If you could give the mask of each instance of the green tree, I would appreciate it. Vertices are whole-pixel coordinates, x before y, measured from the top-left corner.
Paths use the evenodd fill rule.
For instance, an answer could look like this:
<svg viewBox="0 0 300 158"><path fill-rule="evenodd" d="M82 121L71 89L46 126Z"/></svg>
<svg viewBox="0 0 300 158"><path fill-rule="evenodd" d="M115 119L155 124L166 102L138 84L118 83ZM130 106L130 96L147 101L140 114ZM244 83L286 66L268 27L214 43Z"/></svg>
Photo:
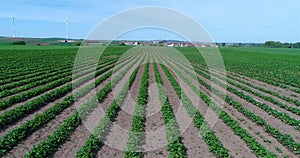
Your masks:
<svg viewBox="0 0 300 158"><path fill-rule="evenodd" d="M26 45L26 42L24 41L15 41L11 44L16 45Z"/></svg>

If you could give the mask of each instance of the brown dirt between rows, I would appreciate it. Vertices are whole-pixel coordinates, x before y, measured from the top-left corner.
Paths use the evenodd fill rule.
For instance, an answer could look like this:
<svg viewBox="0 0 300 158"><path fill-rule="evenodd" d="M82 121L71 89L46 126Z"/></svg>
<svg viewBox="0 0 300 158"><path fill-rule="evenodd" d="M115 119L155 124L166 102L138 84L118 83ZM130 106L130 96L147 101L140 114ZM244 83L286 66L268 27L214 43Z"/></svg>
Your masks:
<svg viewBox="0 0 300 158"><path fill-rule="evenodd" d="M7 111L14 109L16 107L21 106L35 99L40 97L41 96L51 92L60 88L70 83L72 83L72 81L68 82L67 82L62 85L59 86L52 89L46 91L40 94L30 98L26 100L12 105L5 109L0 111L0 115ZM38 87L35 87L28 90L24 91L23 91L19 93L14 94L7 97L5 98L9 98L14 96L25 92L33 89L35 89ZM78 77L80 78L78 78L73 81L76 81L90 74L91 73ZM40 86L46 86L51 83L56 81L53 81L51 82Z"/></svg>
<svg viewBox="0 0 300 158"><path fill-rule="evenodd" d="M85 120L82 121L85 123L80 124L76 129L74 133L72 133L68 139L58 150L54 155L54 157L74 157L76 153L85 143L87 139L90 135L92 130L96 127L102 118L103 117L103 113L101 113L101 111L106 112L109 107L112 103L115 98L115 97L111 91L104 100L100 103L99 102L99 106L94 109ZM100 86L102 87L96 87L96 91L98 92L105 86ZM106 84L105 85L109 83L112 79L105 80ZM115 72L117 74L122 71L122 67L119 71ZM127 73L124 77L129 78ZM115 86L117 87L119 83Z"/></svg>
<svg viewBox="0 0 300 158"><path fill-rule="evenodd" d="M296 93L293 91L289 89L286 89L279 87L263 82L256 79L250 78L244 75L239 74L232 72L228 70L226 70L227 72L226 76L231 76L235 78L239 78L239 79L257 86L259 86L266 89L271 90L275 92L276 92L281 95L288 96L291 98L296 100L299 99L300 95L300 94ZM217 73L220 74L220 71L215 69L212 69L212 71ZM239 77L233 75L231 74L235 74L239 76ZM200 66L202 65L197 65ZM240 81L235 81L238 82Z"/></svg>
<svg viewBox="0 0 300 158"><path fill-rule="evenodd" d="M200 137L200 136L197 136L197 133L199 135L199 132L196 132L196 133L192 133L193 136L195 136L190 138L189 138L190 141L197 141L197 140L195 140L196 137ZM186 134L186 135L184 135L184 137L189 137L190 135L185 133L193 132L188 130L190 130L190 126L184 134ZM59 123L62 123L59 121L60 119L57 119L56 122L54 124L59 124ZM127 121L129 122L132 122L125 119L123 119L123 121L120 122L127 122ZM81 129L83 132L86 132L87 129ZM170 89L170 87L169 88L166 88L166 91L168 91L168 90L170 91L169 89ZM77 132L77 130L76 130L77 133L79 133L79 134L81 133L79 129L78 132ZM176 93L174 92L173 95L175 95L176 96ZM40 137L40 136L35 136L35 137ZM125 127L128 127L126 124ZM255 131L253 130L253 132L252 132L252 130L251 130L252 133ZM109 98L113 96L109 96ZM77 138L79 137L79 138L82 138L79 136ZM79 149L80 145L78 146ZM131 127L131 125L128 126ZM49 131L52 131L52 130L49 130ZM258 130L258 131L261 131L261 130ZM58 156L61 154L58 154ZM170 84L169 86L171 86ZM125 114L123 114L124 116ZM249 123L251 123L251 121ZM53 125L54 128L54 125ZM251 127L251 126L248 126ZM201 139L201 138L198 138ZM178 104L178 102L177 103ZM231 112L231 113L233 113ZM246 122L247 123L247 121ZM246 125L245 126L246 127ZM267 136L267 135L265 134ZM44 137L42 136L42 137ZM274 142L272 141L272 142ZM83 142L82 143L83 144ZM104 150L102 149L102 150ZM112 153L111 154L112 155ZM156 154L158 154L156 153ZM174 73L173 73L174 74ZM133 97L133 96L132 96ZM109 100L109 99L108 99ZM107 104L108 105L108 104ZM174 104L173 104L174 105ZM125 113L125 112L124 112ZM121 114L122 115L122 114ZM57 121L58 121L58 122ZM84 126L83 127L84 127ZM253 128L253 127L252 127ZM129 128L130 129L130 128ZM197 129L196 129L197 130ZM248 129L247 129L248 130ZM77 141L76 141L77 142ZM195 143L196 143L196 142ZM104 147L104 146L103 146ZM70 156L70 155L69 155ZM74 156L74 155L73 156ZM156 156L157 156L157 155Z"/></svg>
<svg viewBox="0 0 300 158"><path fill-rule="evenodd" d="M103 115L99 115L97 111L108 109L108 108L111 104L113 101L114 97L111 93L104 99L105 100L98 105L102 105L100 106L99 106L90 113L88 117L84 121L88 122L92 122L94 124L92 125L86 125L88 124L81 123L76 129L70 136L66 142L62 145L60 147L55 153L53 157L74 157L76 153L85 143L88 137L90 136L92 128L93 125L96 125L99 123L101 118L99 119L97 119Z"/></svg>
<svg viewBox="0 0 300 158"><path fill-rule="evenodd" d="M280 102L286 104L295 108L300 108L294 104L296 103L291 103L276 96L270 95L272 94L266 93L264 92L254 88L241 82L234 79L228 78L228 76L232 76L232 77L236 78L238 77L230 75L230 73L227 73L227 79L229 79L229 80L239 84L252 90L253 91L257 92L269 97L275 98ZM256 86L258 86L262 88L270 90L279 94L279 95L286 96L292 99L297 100L299 99L296 97L285 93L281 93L283 92L290 91L285 89L277 91L274 87L274 89L271 89L267 86L272 86L274 85L269 85L266 83L265 82L266 87L263 87L261 83L261 86L253 84ZM251 79L246 80L242 78L238 78L239 79L246 82L254 84L251 81ZM220 72L215 70L212 71L224 77L224 75L220 74ZM275 88L279 88L281 87L277 87ZM262 81L257 81L260 82ZM292 94L292 91L291 92Z"/></svg>
<svg viewBox="0 0 300 158"><path fill-rule="evenodd" d="M278 101L282 103L286 104L295 108L299 108L299 106L296 106L295 103L291 103L276 96L274 96L270 94L266 93L256 89L244 84L237 81L234 82L239 82L237 83L248 88L252 90L253 91L260 93L266 96L274 98ZM297 99L290 96L284 95L285 94L280 94L280 95L289 97L295 100L297 100Z"/></svg>
<svg viewBox="0 0 300 158"><path fill-rule="evenodd" d="M287 133L291 135L295 140L295 141L300 142L300 138L299 131L296 130L291 126L283 122L279 119L274 117L275 116L270 115L266 112L255 105L254 105L232 93L227 91L227 94L235 100L241 103L241 104L245 106L243 107L253 112L257 115L261 117L268 123L279 130L279 131L283 133ZM206 79L204 78L202 77L202 79ZM281 109L281 111L285 111L283 110Z"/></svg>
<svg viewBox="0 0 300 158"><path fill-rule="evenodd" d="M287 110L282 108L275 104L269 101L268 101L256 96L253 94L244 90L243 90L240 88L230 84L231 86L232 87L244 93L245 94L250 96L260 102L264 103L273 108L276 110L289 114L292 118L294 118L298 120L300 119L299 116ZM246 87L251 89L253 91L258 92L264 95L274 98L276 98L276 100L287 105L295 108L300 108L296 106L281 99L265 93L248 86L249 85L245 85L242 83L238 83ZM220 80L219 78L215 77L216 79Z"/></svg>
<svg viewBox="0 0 300 158"><path fill-rule="evenodd" d="M122 103L121 110L119 111L117 116L115 120L112 124L109 132L103 145L99 151L98 152L98 157L123 157L124 151L126 147L127 141L127 133L123 133L125 131L128 132L131 128L132 115L127 113L128 112L123 111L124 108L128 109L126 108L134 109L137 98L137 97L139 90L141 78L144 70L145 65L141 65L136 77L133 82L128 93L125 98L124 102ZM118 148L122 148L121 150L114 147L110 146L115 144ZM120 134L120 129L125 130L121 133Z"/></svg>
<svg viewBox="0 0 300 158"><path fill-rule="evenodd" d="M300 120L300 116L298 116L298 115L291 112L283 108L282 108L275 104L269 101L267 101L254 95L253 94L238 88L239 87L232 86L231 84L231 88L232 87L239 90L240 91L249 96L255 99L260 102L265 104L273 108L278 111L285 113L289 115L293 118L299 120Z"/></svg>
<svg viewBox="0 0 300 158"><path fill-rule="evenodd" d="M284 153L288 153L289 155L293 155L291 152L286 149L286 147L282 146L277 140L263 130L263 127L255 125L252 121L240 113L235 109L231 106L226 103L225 105L225 109L222 109L226 112L232 116L238 115L239 117L237 118L243 118L241 119L245 121L240 121L240 119L234 119L239 122L242 127L248 131L251 135L255 137L258 142L262 144L269 150L279 155L284 155L280 153L275 149L275 146L281 147L281 148ZM257 114L257 112L261 112L262 110L258 108L255 105L255 107L246 101L231 93L227 91L227 95L231 97L236 101L240 102L245 108ZM273 120L266 120L265 118L271 115L266 114L258 115L260 116L273 126L275 121ZM208 80L202 76L198 75L198 76L206 82L208 82ZM201 89L206 89L202 92L205 92L206 94L210 94L206 88L202 87ZM271 140L272 144L267 144L269 143L264 142L264 140ZM286 125L282 123L277 125L279 125L279 127L286 126ZM251 110L251 107L256 108L256 110ZM217 87L217 85L213 83L213 87ZM252 124L248 126L244 125L247 124ZM278 130L278 126L274 126L277 128ZM214 98L219 98L215 96ZM284 132L286 133L286 129ZM248 106L244 106L246 105L248 105ZM287 127L290 128L292 127Z"/></svg>
<svg viewBox="0 0 300 158"><path fill-rule="evenodd" d="M9 157L21 157L25 155L33 146L33 145L37 144L46 139L49 134L50 134L60 126L63 122L65 120L70 116L76 111L76 108L73 104L72 106L67 108L62 113L58 115L52 120L29 136L26 140L20 143L12 150L6 155ZM31 117L26 117L26 119L21 121L20 123L33 118L35 114L33 114L29 116ZM49 107L47 106L48 109L52 107L54 104L59 102L57 99L55 102L51 103L52 106L49 104ZM107 80L99 85L99 86L103 86L109 82L108 79ZM44 108L39 110L37 113L41 113L46 110L45 107ZM93 81L89 81L81 86L82 87ZM86 100L87 94L85 97L81 98L82 100ZM105 74L103 74L98 77L100 77ZM77 102L81 102L80 100ZM71 95L72 93L68 94ZM22 124L17 124L20 125Z"/></svg>
<svg viewBox="0 0 300 158"><path fill-rule="evenodd" d="M10 84L21 81L22 80L18 80L14 81L7 84ZM49 65L47 69L44 70L49 70L54 68L50 66ZM24 79L28 79L32 78L37 77L35 74L34 76L28 78L28 77ZM62 70L58 70L56 71L50 73L60 72L58 71L64 71ZM13 88L18 88L24 86L23 84L22 86L19 86ZM44 75L45 74L42 74L38 76ZM39 72L35 72L37 73L41 72L40 70ZM66 65L62 66L65 67L66 67ZM3 83L1 86L4 85ZM30 73L26 74L29 75L29 74ZM112 57L114 57L113 55ZM88 66L90 66L89 64ZM58 68L57 66L56 68ZM43 67L42 69L44 69ZM1 102L1 98L0 100Z"/></svg>
<svg viewBox="0 0 300 158"><path fill-rule="evenodd" d="M260 81L256 79L250 78L244 75L238 74L233 72L230 72L226 74L229 75L233 76L234 77L238 77L236 76L231 75L232 74L237 74L239 77L238 78L247 82L249 82L254 85L262 87L276 92L282 95L292 97L290 98L298 99L293 96L296 95L298 97L300 97L300 95L289 89L286 89L269 84L265 82Z"/></svg>
<svg viewBox="0 0 300 158"><path fill-rule="evenodd" d="M170 103L174 112L176 121L178 123L179 129L182 135L182 141L187 150L187 156L190 157L200 157L198 156L207 157L215 157L210 151L209 153L209 148L202 138L198 130L193 124L193 122L189 123L191 124L186 124L186 122L182 120L185 119L190 119L187 113L183 107L182 103L178 97L175 91L164 72L161 67L157 64L159 72L162 78L164 85L166 94L167 94Z"/></svg>
<svg viewBox="0 0 300 158"><path fill-rule="evenodd" d="M0 86L6 85L6 84L12 84L23 80L12 81L14 82L6 83L6 84L2 84ZM13 87L15 89L15 88L18 88L24 86L23 84L22 86L16 86L16 87ZM30 79L30 78L33 78L38 76L32 76L33 77L25 78L25 79ZM39 75L39 76L44 75L44 74ZM0 99L1 102L3 98ZM52 69L52 68L51 68ZM24 79L23 79L24 80Z"/></svg>
<svg viewBox="0 0 300 158"><path fill-rule="evenodd" d="M218 119L217 119L215 123L211 125L213 125L212 129L215 133L216 137L217 136L224 146L224 147L228 149L231 156L236 157L256 157L242 139L233 132L231 128L226 125L222 120ZM196 107L203 117L206 117L206 121L208 122L215 122L213 121L215 117L219 117L214 112L210 110L205 102L199 98L197 94L185 83L180 78L179 80L181 80L178 82L182 83L181 86L186 95L189 97L195 107ZM172 67L177 67L172 63L171 63ZM187 77L189 76L185 73L181 72ZM193 81L191 78L188 80ZM194 85L199 85L195 83L194 83Z"/></svg>
<svg viewBox="0 0 300 158"><path fill-rule="evenodd" d="M26 90L24 90L14 94L11 94L0 99L0 102L8 98L12 97L21 93L22 93L26 92L30 90L39 88L43 86L45 86L52 83L52 82L56 82L54 81L59 80L57 79L37 86L36 86ZM19 86L13 88L13 89L17 89L27 85L32 83L29 83ZM64 78L68 77L72 77L72 75L67 75L69 76L65 76ZM41 79L33 82L37 82L43 80L45 79ZM56 74L56 76L59 75L61 74ZM87 70L89 69L85 69L83 70ZM45 93L44 91L43 95ZM53 77L55 76L50 76ZM28 79L27 77L26 79Z"/></svg>
<svg viewBox="0 0 300 158"><path fill-rule="evenodd" d="M0 111L0 115L2 115L2 114L15 108L23 105L28 103L29 102L42 96L42 95L46 95L44 94L49 93L62 87L66 85L67 84L72 83L70 82L66 82L68 83L64 83L64 84L50 90L48 90L44 92L43 93L36 96L30 98L24 101L17 103L16 103L12 105L7 108ZM13 94L16 95L21 94L19 93L17 94Z"/></svg>
<svg viewBox="0 0 300 158"><path fill-rule="evenodd" d="M279 119L275 118L275 117L270 115L261 109L254 105L241 98L240 98L234 94L233 94L228 91L227 90L227 94L229 94L229 96L233 97L234 100L238 101L244 105L251 105L249 106L245 106L245 108L257 114L261 117L265 119L268 123L279 130L280 132L292 134L290 135L298 142L300 141L300 137L299 132L289 125L286 124ZM271 106L276 109L280 109L280 111L286 112L288 111L285 110L280 108L272 103L270 103L267 105ZM205 78L199 75L198 75L201 79L208 83L209 82L208 79ZM288 112L290 114L296 118L298 118L300 117L296 115L291 113L292 112ZM262 100L260 99L253 95L249 95L258 100ZM213 83L212 83L215 88L218 87L220 87ZM236 88L240 91L246 92L242 90L240 90L242 89ZM248 92L247 94L249 94Z"/></svg>
<svg viewBox="0 0 300 158"><path fill-rule="evenodd" d="M37 111L30 114L16 122L12 124L11 124L6 128L2 130L0 136L2 136L4 135L11 130L18 127L24 123L32 119L36 114L40 114L42 113L53 106L57 103L61 102L63 100L67 97L71 96L74 93L72 92L67 93L67 94L52 102L47 104L47 105L42 107L38 110ZM89 80L91 81L86 82L80 86L82 87L92 82L94 80ZM107 73L106 71L104 74L102 74L96 78L99 78ZM35 98L39 97L37 96L38 97L33 97ZM64 86L66 85L61 85ZM42 93L41 95L43 95Z"/></svg>
<svg viewBox="0 0 300 158"><path fill-rule="evenodd" d="M243 104L241 105L249 105L244 107L257 114L259 114L259 116L263 118L270 124L274 127L278 129L279 129L280 132L287 133L291 134L291 135L295 140L295 141L299 142L299 135L297 136L298 131L297 131L292 127L284 123L280 120L274 117L269 115L265 112L257 107L240 98L234 94L231 93L227 91L227 94L233 98L235 100L241 103ZM265 142L264 141L261 137L266 138L269 140L272 140L273 143L277 144L277 146L280 146L283 151L284 152L290 154L288 155L293 155L291 152L286 149L286 147L282 146L275 138L271 137L270 136L268 133L264 132L263 128L261 127L257 127L256 125L254 126L249 126L250 128L250 130L256 128L257 131L261 131L258 133L264 133L259 136L254 135L256 138L260 143L265 145L268 149L280 155L283 155L276 150L274 144L271 144L271 145ZM200 78L207 82L209 81L205 78L199 75L198 75ZM215 87L217 87L216 83L212 85ZM251 132L255 134L257 133L255 132ZM252 120L247 119L250 121ZM260 136L263 135L265 136Z"/></svg>
<svg viewBox="0 0 300 158"><path fill-rule="evenodd" d="M224 111L237 121L239 122L240 126L244 129L245 129L253 136L254 136L257 141L264 146L269 150L279 155L284 155L275 150L275 146L281 147L282 150L283 148L283 153L289 153L291 156L291 153L285 149L285 147L280 144L277 140L270 135L264 131L263 127L259 126L258 126L249 119L242 114L238 112L235 108L230 105L226 103L224 105L223 111ZM206 95L210 95L212 93L205 88L206 87L201 87L202 92L206 94ZM221 99L212 94L213 100L218 100ZM269 144L263 140L269 140L273 143L271 144ZM236 98L233 99L236 100Z"/></svg>
<svg viewBox="0 0 300 158"><path fill-rule="evenodd" d="M22 156L36 144L46 139L47 136L53 131L58 128L61 123L66 119L73 114L76 109L74 105L64 110L61 114L57 115L55 119L50 121L50 122L27 138L27 139L19 144L11 151L7 154L9 157L13 156L13 158L16 154L19 155L15 157L17 157ZM23 123L27 121L25 120L30 120L37 113L41 113L47 109L44 108L49 108L56 103L62 100L64 98L62 97L61 99L57 100L49 105L48 103L47 107L44 107L35 113L31 115L24 120L22 120L19 124L23 122ZM99 90L99 87L105 87L103 86L107 84L111 81L108 79L95 88ZM77 102L85 102L83 101L88 99L86 98L91 96L88 95L86 95ZM91 80L81 85L79 88L83 87L92 82L94 80ZM96 78L99 78L105 74L107 73L102 74ZM17 125L13 125L16 126L17 128Z"/></svg>
<svg viewBox="0 0 300 158"><path fill-rule="evenodd" d="M279 101L290 106L292 106L296 108L300 108L297 106L293 103L289 103L289 102L282 99L276 96L274 96L272 95L259 90L245 84L241 82L230 78L230 80L248 88L252 90L253 91L257 92L269 97L275 98ZM291 94L283 93L281 92L285 92L290 91L285 89L280 90L276 90L276 88L280 88L281 87L276 87L275 89L275 86L271 85L268 85L266 82L265 84L257 85L255 86L258 86L262 88L270 90L279 94L280 95L290 97L290 98L296 100L300 100ZM251 79L246 80L242 78L237 78L239 79L252 84L255 85L254 81L251 81ZM216 73L220 75L220 72L216 71L213 71ZM228 76L233 76L228 73L227 72L227 76ZM238 77L234 76L232 77L236 78ZM273 86L273 88L274 89L269 89L272 88L271 86ZM293 93L293 91L289 92L292 93ZM262 86L265 85L265 87ZM228 77L226 78L229 79ZM257 81L260 82L262 81Z"/></svg>
<svg viewBox="0 0 300 158"><path fill-rule="evenodd" d="M0 102L5 100L18 94L26 92L30 90L39 88L49 83L48 81L48 83L34 87L26 90L24 90L14 94L11 94L0 99ZM23 86L18 86L20 87L12 88L14 89L22 87Z"/></svg>
<svg viewBox="0 0 300 158"><path fill-rule="evenodd" d="M159 98L159 94L156 82L154 69L153 64L154 63L150 63L149 66L149 76L148 97L148 101L146 109L146 113L145 132L146 132L145 139L146 144L143 146L144 150L146 150L145 155L145 157L168 157L166 156L170 154L167 150L167 140L165 128L165 124L162 115L161 108L161 104Z"/></svg>
<svg viewBox="0 0 300 158"><path fill-rule="evenodd" d="M37 111L31 114L30 114L16 122L10 125L9 126L2 129L0 135L1 136L5 135L7 132L19 126L24 123L33 118L35 114L39 113L40 114L44 111L50 108L57 103L62 101L64 98L69 96L72 95L72 92L70 92L68 93L62 97L58 99L57 98L54 102L48 103L48 104ZM1 112L4 112L9 110L16 106L21 105L19 104L24 104L24 102L20 103L18 103L9 108L6 109L0 112L0 114L2 114ZM26 101L27 102L28 102L35 99L39 97L41 95L38 95ZM88 81L81 85L81 87L82 87L92 82L92 80ZM62 85L56 88L45 92L46 93L47 93L63 86L65 86L66 85ZM106 71L106 72L100 75L95 79L97 79L106 74L107 74L108 71ZM102 87L100 86L96 87L95 86L96 91L100 91L98 90ZM85 76L82 76L75 80L77 80L81 78ZM69 81L67 84L70 83ZM42 95L45 93L41 94Z"/></svg>
<svg viewBox="0 0 300 158"><path fill-rule="evenodd" d="M250 135L254 136L255 139L261 144L267 148L265 149L267 149L275 153L281 157L284 157L286 154L291 156L292 158L293 154L290 152L283 146L274 138L272 136L265 132L263 127L260 127L258 126L249 119L240 113L234 108L226 103L223 110L229 114L232 118L236 118L235 120L239 123L242 128L247 130L248 131ZM276 145L282 150L282 153L279 152L275 149ZM266 140L270 141L270 143L269 144Z"/></svg>

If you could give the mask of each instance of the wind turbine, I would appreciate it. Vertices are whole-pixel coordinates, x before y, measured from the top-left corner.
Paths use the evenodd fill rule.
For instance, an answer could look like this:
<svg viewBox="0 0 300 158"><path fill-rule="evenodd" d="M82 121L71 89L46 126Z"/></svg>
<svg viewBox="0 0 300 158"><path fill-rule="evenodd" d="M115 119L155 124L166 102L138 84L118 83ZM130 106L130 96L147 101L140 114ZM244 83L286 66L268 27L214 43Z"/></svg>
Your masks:
<svg viewBox="0 0 300 158"><path fill-rule="evenodd" d="M11 16L12 20L12 24L13 38L17 37L16 36L15 25L15 17Z"/></svg>
<svg viewBox="0 0 300 158"><path fill-rule="evenodd" d="M66 38L65 42L67 42L69 38L69 30L68 26L69 28L68 24L69 22L68 18L64 21L66 25Z"/></svg>

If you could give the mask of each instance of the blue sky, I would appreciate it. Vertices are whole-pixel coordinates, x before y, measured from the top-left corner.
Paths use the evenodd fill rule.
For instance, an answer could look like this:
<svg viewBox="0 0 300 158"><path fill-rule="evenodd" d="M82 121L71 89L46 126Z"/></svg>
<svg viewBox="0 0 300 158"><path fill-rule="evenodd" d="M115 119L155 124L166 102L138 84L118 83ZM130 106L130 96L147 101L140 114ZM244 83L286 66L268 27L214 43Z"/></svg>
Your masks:
<svg viewBox="0 0 300 158"><path fill-rule="evenodd" d="M187 0L183 1L175 0L115 0L111 1L103 0L53 0L49 1L43 0L0 0L0 36L12 36L11 21L10 16L16 17L16 32L17 36L26 37L65 37L65 25L63 20L68 17L70 21L70 34L71 38L83 38L99 23L105 19L123 10L137 7L148 6L156 6L165 7L179 11L193 18L205 28L215 42L263 42L267 40L277 40L285 42L293 42L300 41L300 19L299 12L300 0ZM163 31L147 29L143 30L132 31L121 38L134 39L181 39L176 35Z"/></svg>

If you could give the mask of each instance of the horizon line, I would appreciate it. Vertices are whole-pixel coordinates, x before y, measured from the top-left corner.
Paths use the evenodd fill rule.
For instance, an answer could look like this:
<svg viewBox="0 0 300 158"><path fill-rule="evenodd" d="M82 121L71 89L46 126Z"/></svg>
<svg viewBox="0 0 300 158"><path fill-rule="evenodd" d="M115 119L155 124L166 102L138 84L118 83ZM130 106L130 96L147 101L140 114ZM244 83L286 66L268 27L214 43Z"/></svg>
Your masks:
<svg viewBox="0 0 300 158"><path fill-rule="evenodd" d="M172 41L185 42L189 42L194 43L192 42L203 43L243 43L241 44L245 43L258 44L263 44L268 41L271 41L285 43L296 43L300 42L300 39L299 41L291 42L287 42L276 40L267 40L263 42L254 42L248 41L250 42L236 41L216 41L212 42L190 41L175 39L117 39L113 40L101 39L93 39L75 38L70 38L67 40L80 40L101 41ZM48 39L55 38L64 40L67 38L63 37L20 37L4 36L0 36L0 38L23 39Z"/></svg>

